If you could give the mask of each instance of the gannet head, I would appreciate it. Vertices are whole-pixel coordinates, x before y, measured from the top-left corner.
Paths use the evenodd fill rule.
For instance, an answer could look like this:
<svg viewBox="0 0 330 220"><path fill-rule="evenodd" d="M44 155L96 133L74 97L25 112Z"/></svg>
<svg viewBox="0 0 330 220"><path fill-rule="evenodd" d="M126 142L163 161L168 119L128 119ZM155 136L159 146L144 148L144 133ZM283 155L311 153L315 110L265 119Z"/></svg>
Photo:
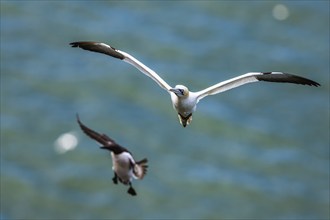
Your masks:
<svg viewBox="0 0 330 220"><path fill-rule="evenodd" d="M188 88L182 85L176 85L175 88L170 89L169 91L173 92L173 93L179 97L187 97L189 95L189 91Z"/></svg>

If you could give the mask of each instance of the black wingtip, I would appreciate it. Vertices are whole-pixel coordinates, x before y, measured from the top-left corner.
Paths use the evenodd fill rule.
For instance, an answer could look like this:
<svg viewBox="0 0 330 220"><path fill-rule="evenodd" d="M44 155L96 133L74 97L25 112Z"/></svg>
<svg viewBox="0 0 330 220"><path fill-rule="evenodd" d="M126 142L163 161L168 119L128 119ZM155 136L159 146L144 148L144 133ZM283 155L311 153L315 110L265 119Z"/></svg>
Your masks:
<svg viewBox="0 0 330 220"><path fill-rule="evenodd" d="M109 45L103 43L88 41L78 41L76 42L72 42L70 43L71 47L78 48L82 48L82 49L105 54L121 60L125 59L125 57L122 53L118 52L115 48Z"/></svg>
<svg viewBox="0 0 330 220"><path fill-rule="evenodd" d="M303 77L288 73L282 72L262 72L262 75L259 75L255 77L260 81L276 82L281 83L291 83L305 85L314 86L316 87L321 86L320 84L314 81Z"/></svg>
<svg viewBox="0 0 330 220"><path fill-rule="evenodd" d="M72 46L70 47L79 47L83 49L84 49L84 46L92 45L96 43L95 42L89 41L75 41L77 42L72 42L68 44Z"/></svg>
<svg viewBox="0 0 330 220"><path fill-rule="evenodd" d="M320 84L314 81L310 81L313 82L309 85L312 86L318 87L321 86Z"/></svg>
<svg viewBox="0 0 330 220"><path fill-rule="evenodd" d="M76 113L76 119L79 126L82 131L88 136L90 136L87 132L87 130L91 130L85 126L81 121L78 113Z"/></svg>
<svg viewBox="0 0 330 220"><path fill-rule="evenodd" d="M77 122L81 127L82 123L81 121L78 113L76 113L76 118Z"/></svg>
<svg viewBox="0 0 330 220"><path fill-rule="evenodd" d="M68 45L71 45L71 47L79 47L79 44L77 42L73 42Z"/></svg>

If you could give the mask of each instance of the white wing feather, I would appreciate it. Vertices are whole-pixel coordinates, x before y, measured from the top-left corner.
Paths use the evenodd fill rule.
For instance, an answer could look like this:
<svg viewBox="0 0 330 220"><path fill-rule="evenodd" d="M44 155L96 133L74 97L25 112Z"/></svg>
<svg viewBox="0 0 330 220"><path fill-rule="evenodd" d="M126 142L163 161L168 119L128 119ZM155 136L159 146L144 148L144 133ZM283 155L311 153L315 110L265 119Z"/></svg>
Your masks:
<svg viewBox="0 0 330 220"><path fill-rule="evenodd" d="M218 83L203 90L196 92L198 99L199 100L209 95L213 95L241 86L248 83L256 82L259 80L254 76L259 75L263 74L260 72L259 72L250 72L252 73L247 73L245 74L231 79Z"/></svg>
<svg viewBox="0 0 330 220"><path fill-rule="evenodd" d="M158 85L167 91L170 92L169 89L173 88L167 84L158 74L145 65L135 58L129 54L125 52L119 50L115 50L120 53L125 57L123 60L128 63L132 65L142 72L143 73L154 80Z"/></svg>
<svg viewBox="0 0 330 220"><path fill-rule="evenodd" d="M304 85L315 86L320 86L320 84L316 82L306 78L291 74L287 73L279 72L250 72L234 78L221 82L205 89L195 93L198 101L208 95L212 95L226 91L243 85L249 83L260 81L272 82L283 83L291 83Z"/></svg>

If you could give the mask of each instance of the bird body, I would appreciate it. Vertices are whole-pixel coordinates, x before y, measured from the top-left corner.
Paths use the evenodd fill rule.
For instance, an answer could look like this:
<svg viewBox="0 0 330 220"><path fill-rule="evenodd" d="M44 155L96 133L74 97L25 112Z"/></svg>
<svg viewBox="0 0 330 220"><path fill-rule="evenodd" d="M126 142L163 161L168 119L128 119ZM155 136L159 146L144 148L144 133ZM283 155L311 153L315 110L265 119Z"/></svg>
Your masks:
<svg viewBox="0 0 330 220"><path fill-rule="evenodd" d="M112 168L114 172L113 182L116 184L118 183L118 179L123 185L129 185L128 193L134 196L136 195L136 192L132 186L132 182L133 178L136 179L143 179L147 171L147 166L148 168L147 162L148 162L146 158L140 161L135 161L131 153L125 148L116 143L113 139L104 134L100 134L84 125L80 120L77 114L77 121L80 127L85 134L96 141L102 146L99 148L108 150L111 152L112 162Z"/></svg>
<svg viewBox="0 0 330 220"><path fill-rule="evenodd" d="M119 154L115 154L112 152L111 151L112 162L113 166L112 167L113 171L116 173L122 183L126 185L133 180L133 171L132 167L134 166L135 162L130 153L126 152L123 152Z"/></svg>
<svg viewBox="0 0 330 220"><path fill-rule="evenodd" d="M169 90L172 92L170 94L173 107L178 113L179 120L181 124L185 127L191 122L192 118L192 114L196 109L198 101L198 97L196 93L194 92L189 91L188 88L182 85L176 85L175 88Z"/></svg>
<svg viewBox="0 0 330 220"><path fill-rule="evenodd" d="M196 109L196 106L199 101L205 97L210 95L214 95L243 85L249 83L261 81L288 83L292 83L313 86L320 86L320 84L316 82L306 78L291 74L280 72L250 72L216 84L200 91L196 92L189 91L188 87L181 85L177 85L173 88L161 78L158 74L129 54L125 52L116 49L104 43L81 41L79 42L73 42L69 44L73 47L79 47L86 50L105 54L124 61L132 65L156 82L163 89L170 93L172 104L178 115L181 124L185 127L191 123L193 113Z"/></svg>

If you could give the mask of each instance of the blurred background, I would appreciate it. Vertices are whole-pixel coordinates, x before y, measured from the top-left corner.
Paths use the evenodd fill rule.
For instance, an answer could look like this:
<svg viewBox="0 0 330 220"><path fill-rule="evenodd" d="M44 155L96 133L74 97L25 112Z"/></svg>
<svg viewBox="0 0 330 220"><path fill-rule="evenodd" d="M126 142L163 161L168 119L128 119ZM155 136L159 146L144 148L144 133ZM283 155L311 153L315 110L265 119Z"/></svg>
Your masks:
<svg viewBox="0 0 330 220"><path fill-rule="evenodd" d="M2 1L1 7L1 219L239 219L329 219L329 1L105 1ZM191 125L185 128L180 125L176 113L172 108L169 95L154 82L128 64L104 55L71 48L69 42L87 40L104 42L131 54L155 71L171 85L185 84L193 91L198 91L221 81L252 71L281 71L297 74L319 82L322 86L318 88L291 84L261 83L250 84L230 91L203 99L199 104ZM86 125L97 131L105 133L130 150L137 159L148 158L150 168L145 180L132 182L139 196L132 197L126 193L127 186L112 184L111 156L105 151L99 150L98 145L79 130L75 116L77 112Z"/></svg>

